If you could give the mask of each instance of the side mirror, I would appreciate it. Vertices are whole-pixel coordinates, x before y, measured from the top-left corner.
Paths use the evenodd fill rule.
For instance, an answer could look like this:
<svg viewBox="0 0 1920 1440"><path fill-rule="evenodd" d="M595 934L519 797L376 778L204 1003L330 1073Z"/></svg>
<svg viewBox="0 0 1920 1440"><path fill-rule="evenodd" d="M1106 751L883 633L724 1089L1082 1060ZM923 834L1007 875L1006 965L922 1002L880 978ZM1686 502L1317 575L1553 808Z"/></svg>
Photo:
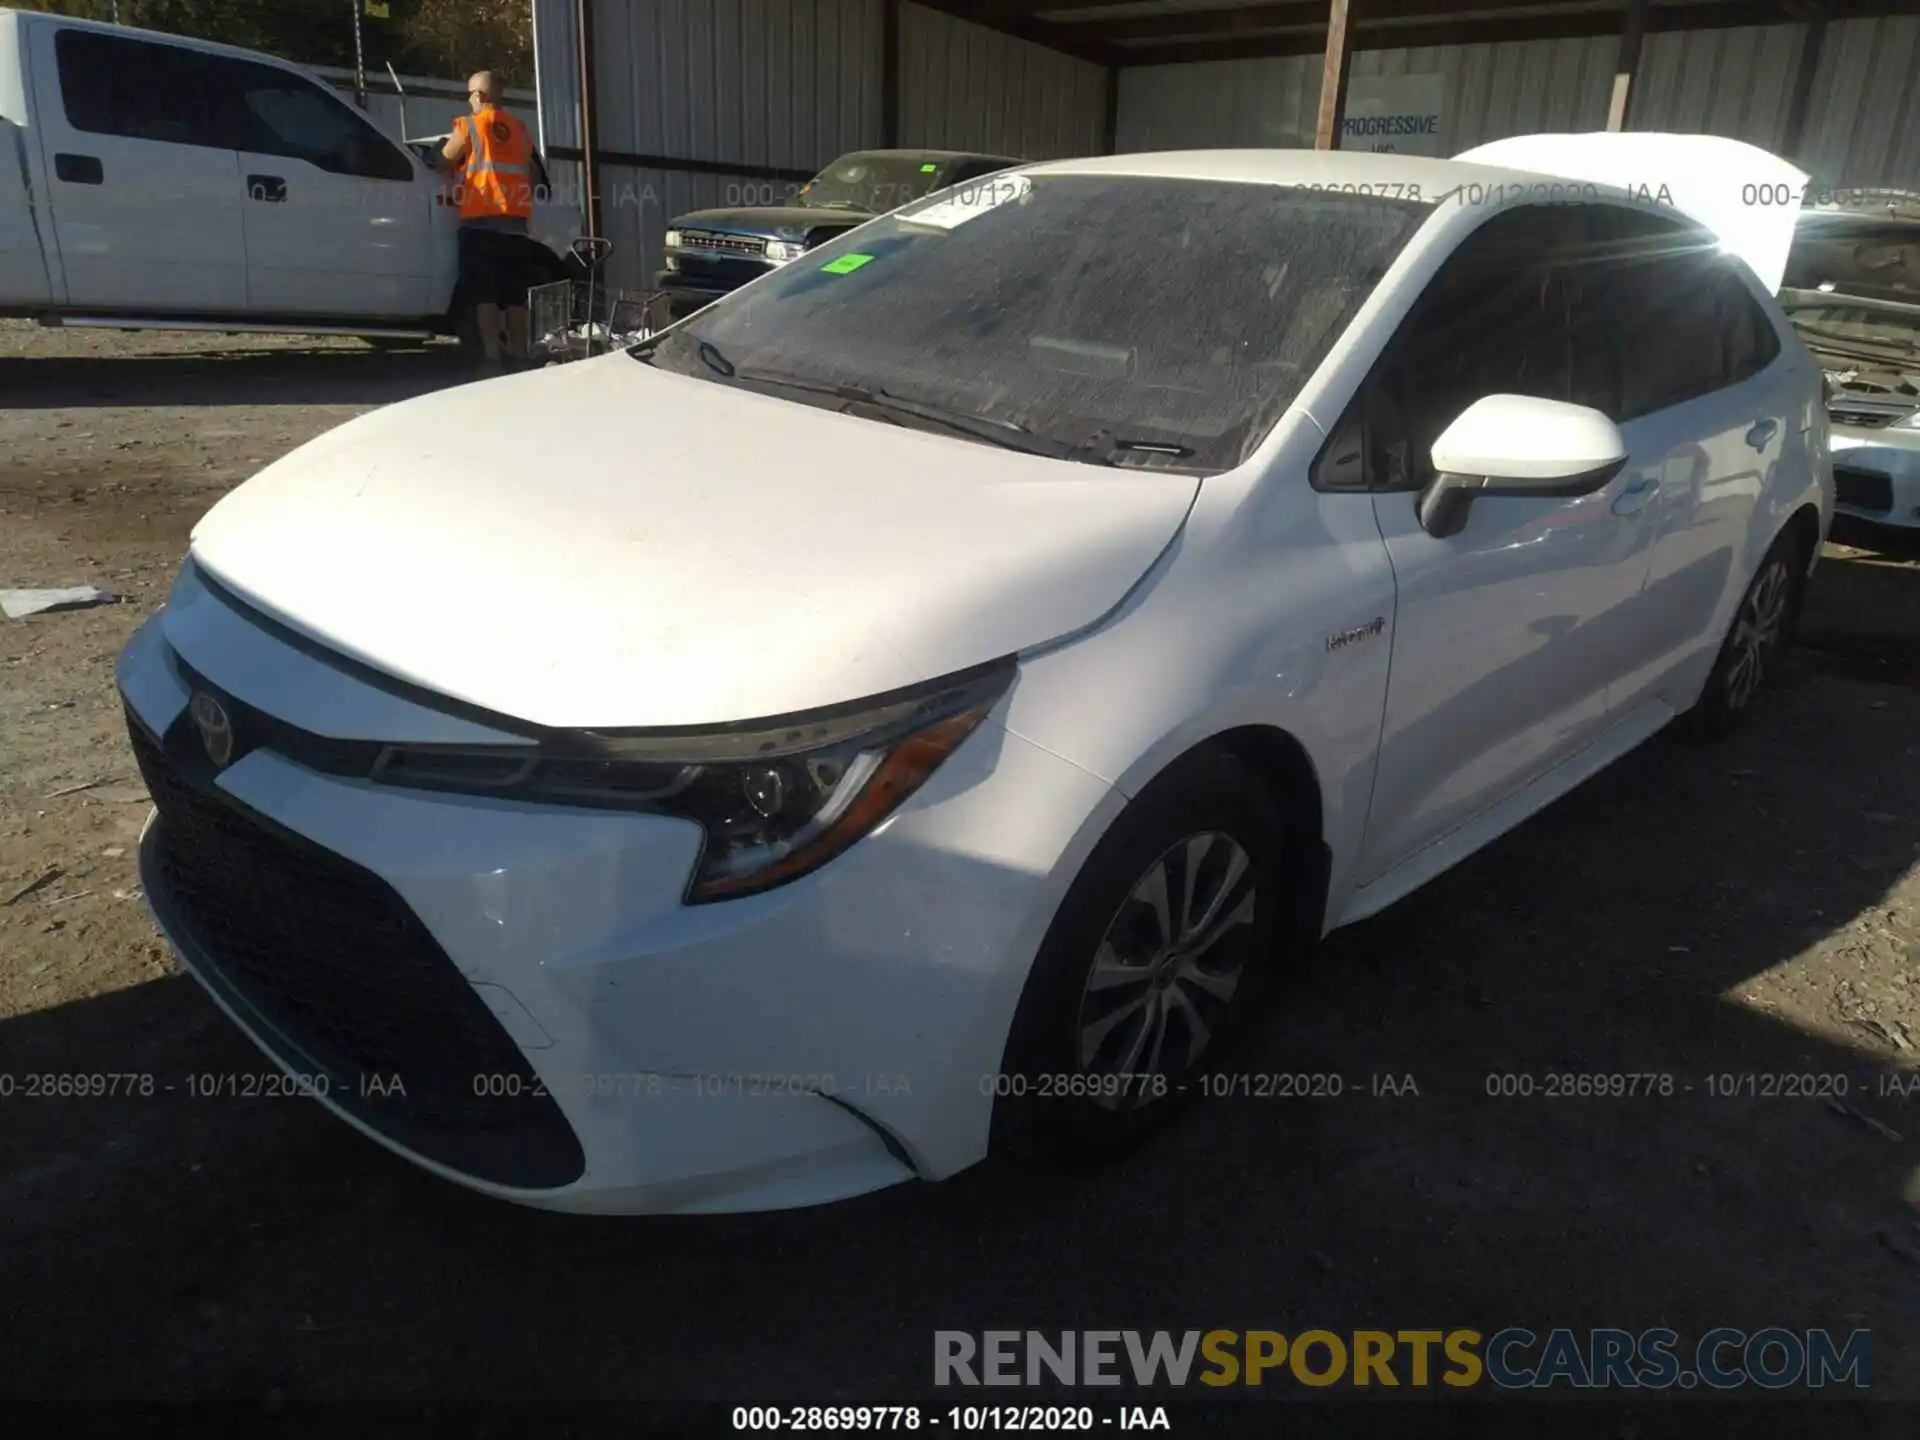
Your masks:
<svg viewBox="0 0 1920 1440"><path fill-rule="evenodd" d="M1418 514L1422 527L1437 538L1459 533L1475 496L1494 495L1571 498L1599 491L1626 466L1627 450L1618 428L1605 414L1587 407L1537 397L1499 394L1483 397L1461 413L1432 445L1431 460L1437 476L1418 497Z"/></svg>

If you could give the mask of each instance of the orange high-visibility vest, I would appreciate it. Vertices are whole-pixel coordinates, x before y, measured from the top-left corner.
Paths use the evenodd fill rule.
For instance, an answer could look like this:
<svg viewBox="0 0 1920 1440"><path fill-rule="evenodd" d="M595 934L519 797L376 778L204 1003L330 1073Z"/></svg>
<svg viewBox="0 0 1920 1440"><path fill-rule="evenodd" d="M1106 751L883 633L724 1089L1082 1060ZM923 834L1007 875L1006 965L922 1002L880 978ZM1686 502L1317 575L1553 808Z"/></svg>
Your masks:
<svg viewBox="0 0 1920 1440"><path fill-rule="evenodd" d="M459 191L459 213L462 221L493 217L530 218L532 211L532 176L533 142L525 125L506 111L490 106L469 117L461 117L470 141Z"/></svg>

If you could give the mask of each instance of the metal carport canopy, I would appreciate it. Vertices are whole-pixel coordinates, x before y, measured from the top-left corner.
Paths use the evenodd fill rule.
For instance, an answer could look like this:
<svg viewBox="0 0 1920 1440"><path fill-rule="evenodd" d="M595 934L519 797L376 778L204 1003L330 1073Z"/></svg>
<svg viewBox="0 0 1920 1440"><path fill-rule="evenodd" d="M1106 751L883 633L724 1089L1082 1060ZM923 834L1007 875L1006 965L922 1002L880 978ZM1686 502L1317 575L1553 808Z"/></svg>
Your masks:
<svg viewBox="0 0 1920 1440"><path fill-rule="evenodd" d="M1826 21L1912 15L1913 0L1663 0L1131 0L918 0L927 6L1119 71L1123 67L1314 54L1325 55L1317 143L1322 149L1337 146L1338 119L1344 108L1348 57L1353 51L1619 35L1621 42L1608 129L1623 128L1642 38L1647 33L1806 23L1813 31L1790 103L1789 139L1798 140Z"/></svg>

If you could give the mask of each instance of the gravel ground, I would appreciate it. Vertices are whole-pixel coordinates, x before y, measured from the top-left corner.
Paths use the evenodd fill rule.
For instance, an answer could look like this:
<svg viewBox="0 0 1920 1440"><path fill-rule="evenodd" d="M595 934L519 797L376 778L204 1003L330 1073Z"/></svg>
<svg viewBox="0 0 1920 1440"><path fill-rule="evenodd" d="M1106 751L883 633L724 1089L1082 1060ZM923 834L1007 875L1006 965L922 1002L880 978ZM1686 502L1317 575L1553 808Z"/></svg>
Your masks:
<svg viewBox="0 0 1920 1440"><path fill-rule="evenodd" d="M1252 1070L1338 1071L1350 1092L1336 1101L1215 1100L1125 1166L1073 1184L1036 1182L997 1167L799 1215L626 1221L552 1217L483 1200L412 1170L302 1100L193 1099L188 1076L263 1068L165 951L136 892L133 847L145 810L111 683L115 651L162 598L194 518L259 464L365 408L458 380L443 349L388 357L342 343L58 332L0 323L0 587L102 583L125 603L0 624L0 1077L106 1071L156 1076L151 1098L0 1099L0 1392L42 1398L762 1400L916 1394L926 1386L934 1328L1572 1326L1871 1328L1877 1396L1920 1397L1920 1093L1894 1094L1883 1077L1920 1076L1920 567L1835 548L1810 595L1807 638L1754 726L1720 748L1657 741L1423 892L1323 946L1262 1036ZM1487 1075L1620 1070L1675 1075L1669 1099L1491 1099ZM1717 1074L1845 1076L1846 1100L1715 1095ZM1411 1077L1419 1093L1374 1099L1373 1076Z"/></svg>

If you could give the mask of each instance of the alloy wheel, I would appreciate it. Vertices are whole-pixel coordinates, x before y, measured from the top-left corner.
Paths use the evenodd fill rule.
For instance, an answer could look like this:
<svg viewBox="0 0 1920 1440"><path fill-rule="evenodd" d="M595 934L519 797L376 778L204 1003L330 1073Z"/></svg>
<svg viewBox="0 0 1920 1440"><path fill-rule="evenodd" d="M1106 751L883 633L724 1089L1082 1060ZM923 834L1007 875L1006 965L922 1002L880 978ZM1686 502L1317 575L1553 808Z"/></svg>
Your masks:
<svg viewBox="0 0 1920 1440"><path fill-rule="evenodd" d="M1209 1044L1244 975L1257 904L1256 871L1245 848L1225 833L1207 832L1186 837L1164 851L1138 880L1106 928L1084 987L1078 1014L1078 1060L1083 1073L1138 1078L1100 1092L1098 1102L1111 1109L1138 1107L1165 1090L1140 1083L1147 1077L1164 1077L1169 1083L1192 1069Z"/></svg>
<svg viewBox="0 0 1920 1440"><path fill-rule="evenodd" d="M1790 589L1787 565L1783 558L1774 558L1755 581L1736 619L1726 683L1728 708L1743 709L1760 687L1768 662L1783 633Z"/></svg>

